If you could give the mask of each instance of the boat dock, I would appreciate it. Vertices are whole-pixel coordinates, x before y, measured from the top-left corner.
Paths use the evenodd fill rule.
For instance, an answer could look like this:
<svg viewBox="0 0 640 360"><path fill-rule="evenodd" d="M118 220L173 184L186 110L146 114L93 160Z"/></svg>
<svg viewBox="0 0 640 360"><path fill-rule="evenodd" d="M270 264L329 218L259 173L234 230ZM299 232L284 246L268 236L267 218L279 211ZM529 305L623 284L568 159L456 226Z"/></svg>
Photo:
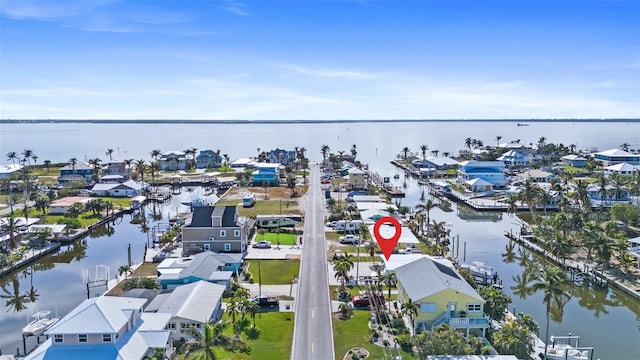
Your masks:
<svg viewBox="0 0 640 360"><path fill-rule="evenodd" d="M37 250L32 250L24 253L22 258L14 263L13 265L4 267L0 269L0 277L6 274L14 271L48 254L58 250L60 247L60 243L51 243L45 247Z"/></svg>

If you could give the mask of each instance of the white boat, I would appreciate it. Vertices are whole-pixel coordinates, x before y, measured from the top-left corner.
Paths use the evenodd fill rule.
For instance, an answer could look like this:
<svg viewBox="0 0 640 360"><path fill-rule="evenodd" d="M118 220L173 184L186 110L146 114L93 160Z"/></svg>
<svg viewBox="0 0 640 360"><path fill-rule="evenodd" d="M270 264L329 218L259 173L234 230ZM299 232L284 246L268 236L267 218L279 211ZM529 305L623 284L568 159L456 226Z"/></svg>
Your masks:
<svg viewBox="0 0 640 360"><path fill-rule="evenodd" d="M496 278L497 280L498 275L496 270L491 266L485 264L485 263L478 261L474 261L470 264L464 264L460 265L460 267L467 270L477 277L485 278L490 279Z"/></svg>
<svg viewBox="0 0 640 360"><path fill-rule="evenodd" d="M22 329L22 334L26 336L39 336L43 334L48 328L52 326L60 320L59 318L53 318L49 317L50 311L39 311L31 316L35 319Z"/></svg>
<svg viewBox="0 0 640 360"><path fill-rule="evenodd" d="M550 336L550 345L547 345L547 359L556 360L591 360L593 349L592 347L578 347L580 336ZM571 340L575 340L575 346L571 345Z"/></svg>
<svg viewBox="0 0 640 360"><path fill-rule="evenodd" d="M212 205L212 201L209 200L204 198L197 198L189 202L182 202L183 205L193 207L199 207L210 206Z"/></svg>

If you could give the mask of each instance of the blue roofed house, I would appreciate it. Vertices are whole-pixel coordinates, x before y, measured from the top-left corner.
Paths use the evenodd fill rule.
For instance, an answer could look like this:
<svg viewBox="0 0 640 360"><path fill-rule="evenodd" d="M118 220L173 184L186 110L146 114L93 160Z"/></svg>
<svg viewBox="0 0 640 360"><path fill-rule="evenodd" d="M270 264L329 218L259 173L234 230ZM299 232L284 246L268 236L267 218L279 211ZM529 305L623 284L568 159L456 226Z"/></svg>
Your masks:
<svg viewBox="0 0 640 360"><path fill-rule="evenodd" d="M254 186L262 186L265 180L269 185L274 186L280 186L280 170L279 172L280 164L278 163L258 163L255 165L256 169L252 174L252 182Z"/></svg>
<svg viewBox="0 0 640 360"><path fill-rule="evenodd" d="M204 281L199 281L188 284L179 286L168 293L161 293L157 295L145 309L145 312L158 313L167 313L172 315L167 327L171 332L173 340L185 341L193 338L192 328L202 333L205 324L209 322L215 322L220 319L223 312L222 307L222 298L226 289L223 285L215 284Z"/></svg>
<svg viewBox="0 0 640 360"><path fill-rule="evenodd" d="M87 163L82 161L78 161L73 165L67 165L59 169L59 173L58 182L63 183L65 182L78 181L90 182L94 174L96 173L94 168Z"/></svg>
<svg viewBox="0 0 640 360"><path fill-rule="evenodd" d="M640 155L636 155L619 149L609 149L611 150L602 151L594 154L594 158L599 161L605 166L614 165L620 163L627 163L633 165L640 165Z"/></svg>
<svg viewBox="0 0 640 360"><path fill-rule="evenodd" d="M169 151L162 154L158 160L158 163L161 169L167 171L184 170L186 169L187 159L185 153L181 151Z"/></svg>
<svg viewBox="0 0 640 360"><path fill-rule="evenodd" d="M215 168L220 166L222 162L222 157L216 152L212 150L203 150L196 156L196 168Z"/></svg>
<svg viewBox="0 0 640 360"><path fill-rule="evenodd" d="M239 216L236 206L202 206L194 208L191 219L187 219L186 223L182 228L183 253L185 257L205 251L212 251L222 253L245 253L247 249L248 239L249 233L251 229L250 224L247 218Z"/></svg>
<svg viewBox="0 0 640 360"><path fill-rule="evenodd" d="M419 305L419 312L413 323L414 329L420 328L425 331L432 331L435 326L445 323L456 329L465 331L467 336L472 331L482 331L483 335L489 324L489 318L485 315L483 310L484 300L455 269L451 263L447 264L442 260L437 261L425 256L410 262L395 269L398 291L398 299L400 303L405 303L409 299Z"/></svg>
<svg viewBox="0 0 640 360"><path fill-rule="evenodd" d="M139 360L151 358L157 350L161 350L163 358L171 358L173 353L173 342L171 338L171 332L166 328L172 315L168 313L143 313L143 306L147 300L138 298L105 296L85 300L68 314L45 332L48 339L24 358L28 360L62 359L69 360L77 359L112 360L116 359L129 360Z"/></svg>
<svg viewBox="0 0 640 360"><path fill-rule="evenodd" d="M469 160L460 163L458 170L458 181L464 182L478 178L491 183L494 188L500 188L506 186L506 178L504 172L505 166L504 162L498 161L475 161Z"/></svg>
<svg viewBox="0 0 640 360"><path fill-rule="evenodd" d="M574 154L570 154L565 156L561 157L561 161L565 164L573 167L580 168L586 167L587 161L587 159L581 156Z"/></svg>
<svg viewBox="0 0 640 360"><path fill-rule="evenodd" d="M217 258L218 254L207 251L189 257L165 259L157 266L158 277L158 281L162 289L172 289L182 285L191 283L203 280L212 283L222 285L228 288L231 282L234 271L228 270L224 270L226 266L231 269L226 263Z"/></svg>

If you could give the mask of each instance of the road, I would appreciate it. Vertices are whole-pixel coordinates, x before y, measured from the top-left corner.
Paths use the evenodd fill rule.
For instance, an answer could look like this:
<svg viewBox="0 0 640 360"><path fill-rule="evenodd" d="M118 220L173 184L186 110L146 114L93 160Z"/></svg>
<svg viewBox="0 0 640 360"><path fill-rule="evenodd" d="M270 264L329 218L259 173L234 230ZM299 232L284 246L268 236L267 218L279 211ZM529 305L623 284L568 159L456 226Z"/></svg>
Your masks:
<svg viewBox="0 0 640 360"><path fill-rule="evenodd" d="M311 169L305 216L303 247L299 277L299 285L296 300L294 334L291 359L300 360L328 360L334 358L334 349L332 329L331 308L328 285L328 271L326 255L327 245L324 233L323 199L321 195L319 166L313 165Z"/></svg>

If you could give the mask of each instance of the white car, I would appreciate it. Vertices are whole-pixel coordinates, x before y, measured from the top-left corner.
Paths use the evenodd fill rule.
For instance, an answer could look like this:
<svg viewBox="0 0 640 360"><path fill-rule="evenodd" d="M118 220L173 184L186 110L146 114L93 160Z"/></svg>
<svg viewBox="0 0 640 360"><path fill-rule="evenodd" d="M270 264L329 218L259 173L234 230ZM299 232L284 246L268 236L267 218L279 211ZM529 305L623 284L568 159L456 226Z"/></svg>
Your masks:
<svg viewBox="0 0 640 360"><path fill-rule="evenodd" d="M263 240L253 244L252 247L255 248L271 248L271 244L272 245L270 241Z"/></svg>
<svg viewBox="0 0 640 360"><path fill-rule="evenodd" d="M342 244L358 244L360 240L360 239L354 236L349 234L350 235L346 235L339 238L339 242Z"/></svg>

